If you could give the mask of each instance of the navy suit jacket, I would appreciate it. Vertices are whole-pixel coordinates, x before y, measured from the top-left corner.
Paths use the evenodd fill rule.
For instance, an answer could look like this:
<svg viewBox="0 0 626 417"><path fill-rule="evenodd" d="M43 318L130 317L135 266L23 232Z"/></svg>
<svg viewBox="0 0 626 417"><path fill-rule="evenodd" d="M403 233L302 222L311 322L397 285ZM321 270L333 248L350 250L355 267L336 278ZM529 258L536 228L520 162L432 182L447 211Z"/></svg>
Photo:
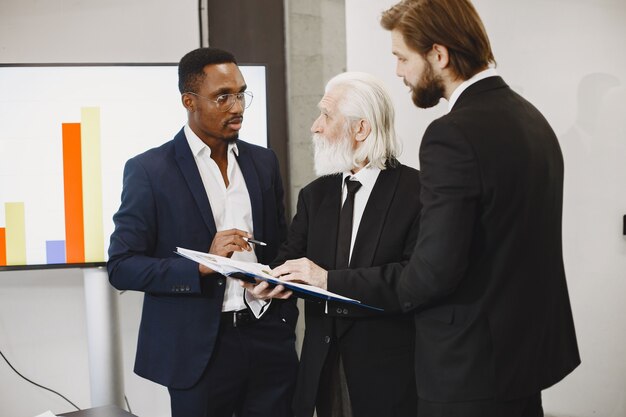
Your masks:
<svg viewBox="0 0 626 417"><path fill-rule="evenodd" d="M191 386L198 380L210 359L217 336L225 286L225 278L219 275L200 278L197 264L173 253L178 246L205 252L209 250L216 228L209 201L193 156L182 129L172 141L130 159L125 165L121 207L114 217L115 229L111 237L107 267L111 284L119 290L135 290L145 292L134 372L141 376L171 388L183 389ZM268 243L267 247L255 246L258 262L267 263L275 257L279 246L286 234L283 199L283 190L276 155L270 150L241 141L237 141L239 153L237 160L245 180L250 197L255 238ZM298 310L289 302L288 322L295 322Z"/></svg>

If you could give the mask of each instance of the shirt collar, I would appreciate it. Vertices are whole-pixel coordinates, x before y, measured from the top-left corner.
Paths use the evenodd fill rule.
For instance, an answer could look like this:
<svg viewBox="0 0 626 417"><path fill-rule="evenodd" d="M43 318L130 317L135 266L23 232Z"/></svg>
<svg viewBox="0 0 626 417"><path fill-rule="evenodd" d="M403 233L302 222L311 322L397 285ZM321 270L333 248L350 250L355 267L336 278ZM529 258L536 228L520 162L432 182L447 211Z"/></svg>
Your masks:
<svg viewBox="0 0 626 417"><path fill-rule="evenodd" d="M498 74L494 68L489 68L480 72L479 72L470 78L461 83L452 93L448 102L448 111L449 113L460 96L468 87L477 82L489 77L497 76Z"/></svg>
<svg viewBox="0 0 626 417"><path fill-rule="evenodd" d="M193 155L197 158L202 151L207 152L210 157L211 153L211 150L193 131L187 123L184 128L184 132ZM232 150L237 157L238 155L238 148L236 142L231 142L228 146L228 150L229 154Z"/></svg>
<svg viewBox="0 0 626 417"><path fill-rule="evenodd" d="M345 183L345 177L351 177L357 180L361 183L363 187L372 188L374 185L381 170L379 168L368 165L363 168L359 170L355 175L350 172L344 172L342 178L342 188Z"/></svg>

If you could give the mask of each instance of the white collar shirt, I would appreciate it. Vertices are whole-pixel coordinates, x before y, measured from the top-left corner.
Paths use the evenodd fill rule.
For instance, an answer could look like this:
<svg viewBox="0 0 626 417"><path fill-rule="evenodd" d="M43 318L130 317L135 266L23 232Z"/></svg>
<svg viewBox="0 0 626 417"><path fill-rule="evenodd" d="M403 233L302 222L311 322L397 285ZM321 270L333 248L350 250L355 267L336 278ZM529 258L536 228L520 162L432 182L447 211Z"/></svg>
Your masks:
<svg viewBox="0 0 626 417"><path fill-rule="evenodd" d="M350 250L350 260L351 258L356 238L362 217L366 206L381 170L376 167L371 167L369 165L359 170L355 175L350 172L344 172L342 178L342 206L347 196L347 187L345 183L346 177L350 177L350 180L356 180L360 182L361 186L355 195L353 218L353 223Z"/></svg>
<svg viewBox="0 0 626 417"><path fill-rule="evenodd" d="M221 231L236 228L253 234L252 207L247 187L242 173L237 161L238 151L236 143L228 144L227 165L227 175L229 183L227 188L218 166L211 157L211 150L186 124L184 131L202 180L207 195L217 231ZM227 278L222 311L236 311L246 308L244 300L244 290L235 279ZM233 252L232 259L249 262L257 262L256 253L252 251ZM258 311L250 305L256 316ZM249 297L245 297L248 302L253 301ZM263 306L268 303L260 302Z"/></svg>
<svg viewBox="0 0 626 417"><path fill-rule="evenodd" d="M367 166L361 169L355 174L351 172L344 172L342 175L342 207L347 197L347 187L344 180L348 177L352 180L356 180L360 182L361 186L355 195L353 214L353 222L351 238L349 261L350 262L356 238L364 212L366 206L378 177L381 171L378 167ZM328 301L325 304L325 313L328 314Z"/></svg>
<svg viewBox="0 0 626 417"><path fill-rule="evenodd" d="M452 93L448 102L448 112L450 112L458 99L463 92L470 86L475 83L489 77L498 76L497 71L493 68L489 68L480 72L479 72L467 80L461 83Z"/></svg>

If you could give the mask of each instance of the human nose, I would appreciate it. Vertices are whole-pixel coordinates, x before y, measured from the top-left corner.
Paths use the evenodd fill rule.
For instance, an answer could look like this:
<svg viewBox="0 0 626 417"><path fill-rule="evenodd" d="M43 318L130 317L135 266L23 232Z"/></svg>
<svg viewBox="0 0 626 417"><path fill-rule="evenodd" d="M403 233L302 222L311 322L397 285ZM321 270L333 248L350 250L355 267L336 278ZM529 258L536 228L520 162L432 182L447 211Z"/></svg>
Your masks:
<svg viewBox="0 0 626 417"><path fill-rule="evenodd" d="M229 110L233 113L243 113L245 109L245 101L246 97L244 95L240 96L236 95L234 97L233 95L234 102L232 106Z"/></svg>
<svg viewBox="0 0 626 417"><path fill-rule="evenodd" d="M313 123L310 129L311 133L320 133L321 130L319 121L321 116L318 116Z"/></svg>
<svg viewBox="0 0 626 417"><path fill-rule="evenodd" d="M396 71L395 71L397 76L401 78L403 78L403 72L401 67L401 63L398 61L396 64Z"/></svg>

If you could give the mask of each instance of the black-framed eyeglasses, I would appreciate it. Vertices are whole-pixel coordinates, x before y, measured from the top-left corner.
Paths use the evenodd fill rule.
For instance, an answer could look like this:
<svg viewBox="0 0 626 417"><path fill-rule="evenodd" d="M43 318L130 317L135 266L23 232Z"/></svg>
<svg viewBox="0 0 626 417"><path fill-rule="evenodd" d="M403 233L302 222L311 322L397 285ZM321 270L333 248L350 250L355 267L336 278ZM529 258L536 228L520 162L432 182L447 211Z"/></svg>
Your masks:
<svg viewBox="0 0 626 417"><path fill-rule="evenodd" d="M218 111L223 112L229 111L235 104L237 101L241 105L243 109L247 109L250 105L253 99L253 94L249 91L246 91L238 93L222 94L213 99L198 94L193 92L187 92L184 94L190 94L204 99L215 103Z"/></svg>

